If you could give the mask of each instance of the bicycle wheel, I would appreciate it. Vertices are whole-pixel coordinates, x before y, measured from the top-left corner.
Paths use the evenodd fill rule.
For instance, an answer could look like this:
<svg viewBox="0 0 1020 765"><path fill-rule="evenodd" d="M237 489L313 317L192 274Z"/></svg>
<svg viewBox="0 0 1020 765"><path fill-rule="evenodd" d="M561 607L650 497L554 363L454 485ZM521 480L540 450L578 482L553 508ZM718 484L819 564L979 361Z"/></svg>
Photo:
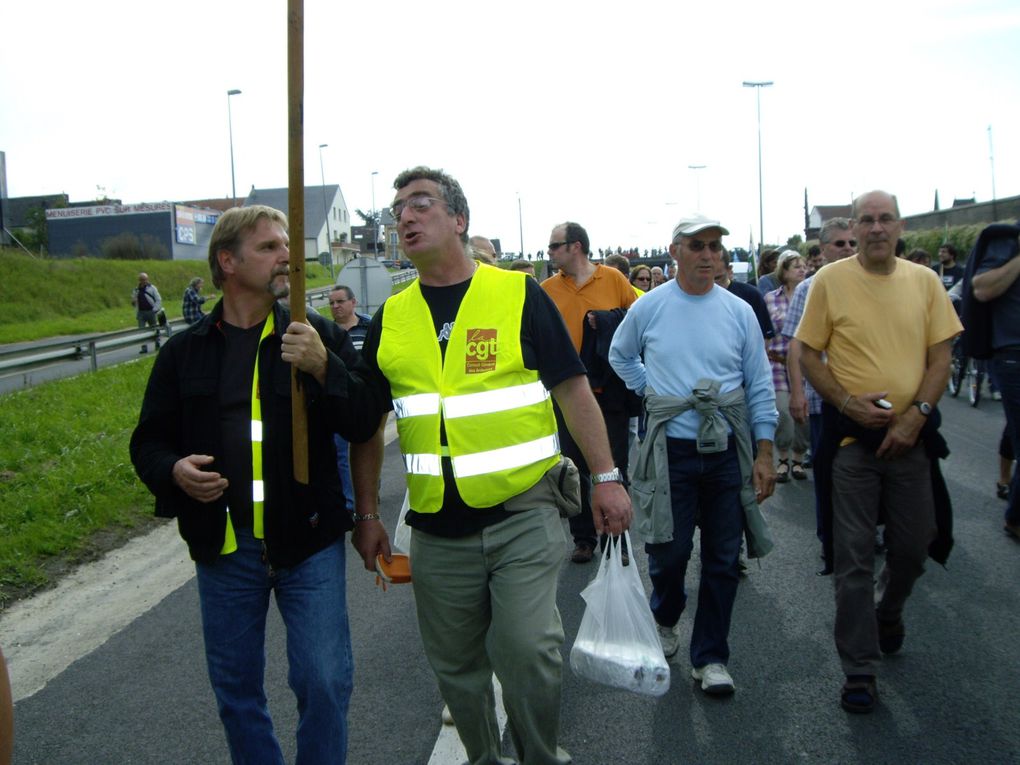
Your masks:
<svg viewBox="0 0 1020 765"><path fill-rule="evenodd" d="M972 366L969 378L968 395L971 407L977 407L980 401L981 395L981 390L984 379L984 373L978 370L972 361Z"/></svg>
<svg viewBox="0 0 1020 765"><path fill-rule="evenodd" d="M965 361L954 354L952 361L951 374L948 383L948 391L952 397L957 397L961 389L966 369L966 365Z"/></svg>

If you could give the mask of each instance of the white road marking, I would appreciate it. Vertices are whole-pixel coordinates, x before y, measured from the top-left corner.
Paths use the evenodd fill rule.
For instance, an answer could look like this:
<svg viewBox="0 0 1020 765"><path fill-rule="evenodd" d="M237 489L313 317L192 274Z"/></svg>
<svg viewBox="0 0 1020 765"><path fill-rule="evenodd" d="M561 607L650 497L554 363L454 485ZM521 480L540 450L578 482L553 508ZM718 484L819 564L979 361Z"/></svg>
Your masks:
<svg viewBox="0 0 1020 765"><path fill-rule="evenodd" d="M93 651L194 576L194 565L178 533L176 523L166 523L148 534L136 538L97 561L80 567L66 577L54 588L29 599L16 603L0 616L0 641L8 664L14 701L32 696L79 658Z"/></svg>

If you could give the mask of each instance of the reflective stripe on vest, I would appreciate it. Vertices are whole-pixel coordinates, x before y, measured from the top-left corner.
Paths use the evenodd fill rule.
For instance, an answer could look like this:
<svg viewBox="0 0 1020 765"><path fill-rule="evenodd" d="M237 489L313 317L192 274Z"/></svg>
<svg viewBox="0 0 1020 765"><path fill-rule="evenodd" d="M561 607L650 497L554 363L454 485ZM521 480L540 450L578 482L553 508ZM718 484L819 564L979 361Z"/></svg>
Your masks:
<svg viewBox="0 0 1020 765"><path fill-rule="evenodd" d="M535 382L477 393L452 396L442 400L443 418L450 419L503 411L539 403L549 398L549 392L539 380ZM397 418L438 414L441 400L438 393L424 393L407 396L393 400L394 411Z"/></svg>
<svg viewBox="0 0 1020 765"><path fill-rule="evenodd" d="M449 456L458 493L469 507L492 507L532 487L558 459L558 439L550 395L534 370L525 368L520 340L527 276L479 265L458 310L443 357L431 315L418 282L387 300L376 361L390 384L410 496L410 505L416 512L431 513L441 509L445 490L442 457ZM445 428L447 445L441 444L441 431Z"/></svg>
<svg viewBox="0 0 1020 765"><path fill-rule="evenodd" d="M423 393L409 395L393 400L394 412L397 419L419 416L439 414L440 398L439 393Z"/></svg>
<svg viewBox="0 0 1020 765"><path fill-rule="evenodd" d="M257 346L251 392L251 423L252 487L253 537L260 539L264 538L264 493L262 448L263 434L259 381L259 359L262 342L274 331L274 316L271 310L267 318ZM237 550L236 537L228 509L227 507L226 532L221 554L229 554Z"/></svg>
<svg viewBox="0 0 1020 765"><path fill-rule="evenodd" d="M559 454L558 434L554 434L525 443L518 444L493 450L458 456L451 459L454 475L459 478L465 478L503 470L517 468L541 461Z"/></svg>

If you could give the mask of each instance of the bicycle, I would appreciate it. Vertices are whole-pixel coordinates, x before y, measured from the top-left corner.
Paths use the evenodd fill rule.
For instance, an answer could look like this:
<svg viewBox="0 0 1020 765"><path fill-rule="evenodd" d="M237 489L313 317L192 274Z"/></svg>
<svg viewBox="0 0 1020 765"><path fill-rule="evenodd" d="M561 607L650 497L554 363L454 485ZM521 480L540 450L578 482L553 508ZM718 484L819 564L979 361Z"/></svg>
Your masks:
<svg viewBox="0 0 1020 765"><path fill-rule="evenodd" d="M968 359L966 380L967 379L968 398L972 407L977 407L980 401L982 393L982 388L986 374L986 370L987 362L973 359Z"/></svg>
<svg viewBox="0 0 1020 765"><path fill-rule="evenodd" d="M963 355L963 350L961 336L957 336L953 341L951 355L951 373L947 385L948 391L952 397L957 397L962 387L967 375L969 364L969 359Z"/></svg>

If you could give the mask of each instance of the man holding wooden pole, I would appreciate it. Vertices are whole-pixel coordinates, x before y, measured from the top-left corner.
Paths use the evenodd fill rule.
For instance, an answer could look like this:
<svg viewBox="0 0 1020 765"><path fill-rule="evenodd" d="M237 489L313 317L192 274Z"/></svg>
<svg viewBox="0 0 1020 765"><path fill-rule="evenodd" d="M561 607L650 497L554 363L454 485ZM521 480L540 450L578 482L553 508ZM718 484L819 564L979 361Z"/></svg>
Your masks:
<svg viewBox="0 0 1020 765"><path fill-rule="evenodd" d="M254 206L227 210L214 228L208 252L212 281L224 296L211 313L169 340L154 365L131 444L132 462L155 498L158 516L175 517L196 565L208 670L234 763L283 763L263 691L265 620L272 591L287 630L289 682L299 702L298 763L344 763L346 750L346 714L352 686L352 660L345 594L345 532L353 527L337 472L333 433L355 442L369 439L377 428L380 403L365 382L365 367L344 329L314 313L304 322L295 321L277 299L287 296L290 255L286 216L271 207ZM307 480L299 481L293 470L291 370L297 370L307 416Z"/></svg>

